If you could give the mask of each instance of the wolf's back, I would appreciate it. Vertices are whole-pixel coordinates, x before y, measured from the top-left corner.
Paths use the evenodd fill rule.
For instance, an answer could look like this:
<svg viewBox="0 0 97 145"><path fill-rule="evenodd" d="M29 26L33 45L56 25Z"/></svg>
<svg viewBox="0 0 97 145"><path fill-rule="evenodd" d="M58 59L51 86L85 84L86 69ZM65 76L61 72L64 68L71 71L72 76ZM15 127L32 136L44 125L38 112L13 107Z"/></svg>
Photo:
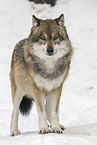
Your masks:
<svg viewBox="0 0 97 145"><path fill-rule="evenodd" d="M25 64L24 51L24 47L27 40L28 39L23 39L25 40L22 40L16 45L14 50L13 52L12 59L11 66L13 69L15 62L16 64L19 60L19 64L21 64L25 65L26 63Z"/></svg>

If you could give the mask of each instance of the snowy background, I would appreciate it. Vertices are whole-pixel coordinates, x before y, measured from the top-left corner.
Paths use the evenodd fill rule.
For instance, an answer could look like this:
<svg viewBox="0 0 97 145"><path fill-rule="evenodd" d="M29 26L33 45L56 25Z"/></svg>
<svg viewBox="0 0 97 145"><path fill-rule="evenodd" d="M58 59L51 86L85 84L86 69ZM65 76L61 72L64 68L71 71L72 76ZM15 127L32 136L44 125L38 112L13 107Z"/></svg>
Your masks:
<svg viewBox="0 0 97 145"><path fill-rule="evenodd" d="M0 145L50 145L97 145L97 0L57 0L56 6L52 7L46 4L42 5L40 4L36 5L35 3L24 0L0 0ZM73 46L74 50L74 54L72 58L71 68L69 74L68 79L65 81L61 99L60 110L60 123L64 125L66 129L63 134L50 134L42 135L38 134L38 118L35 103L29 117L24 117L20 115L19 120L19 128L22 133L22 135L14 137L10 137L9 134L10 125L12 109L13 107L11 97L11 92L9 76L11 59L12 54L14 47L19 40L26 38L30 34L30 30L32 26L32 16L33 14L42 19L53 18L59 17L60 13L64 13L65 17L65 24L67 28L69 36Z"/></svg>

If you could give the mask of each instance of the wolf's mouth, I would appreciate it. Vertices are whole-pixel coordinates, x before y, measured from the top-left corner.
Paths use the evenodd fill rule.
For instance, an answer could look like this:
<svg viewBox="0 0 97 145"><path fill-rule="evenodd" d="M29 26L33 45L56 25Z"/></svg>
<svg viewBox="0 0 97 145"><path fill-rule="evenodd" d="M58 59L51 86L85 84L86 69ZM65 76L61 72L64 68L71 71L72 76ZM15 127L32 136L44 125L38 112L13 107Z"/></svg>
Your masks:
<svg viewBox="0 0 97 145"><path fill-rule="evenodd" d="M48 52L47 55L51 56L55 54L53 53L49 53L48 55Z"/></svg>

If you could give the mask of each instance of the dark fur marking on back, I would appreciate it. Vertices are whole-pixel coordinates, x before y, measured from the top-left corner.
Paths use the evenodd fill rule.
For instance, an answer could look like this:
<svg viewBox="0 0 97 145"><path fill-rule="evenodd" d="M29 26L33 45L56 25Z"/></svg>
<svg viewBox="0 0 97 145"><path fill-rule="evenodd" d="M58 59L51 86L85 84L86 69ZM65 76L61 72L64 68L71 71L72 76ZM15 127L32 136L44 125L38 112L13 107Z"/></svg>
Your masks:
<svg viewBox="0 0 97 145"><path fill-rule="evenodd" d="M11 64L13 68L14 64L14 62L19 60L21 63L21 65L22 63L24 67L26 64L24 54L24 49L25 41L28 39L25 39L21 41L15 46L14 52L13 50L12 60L13 60Z"/></svg>

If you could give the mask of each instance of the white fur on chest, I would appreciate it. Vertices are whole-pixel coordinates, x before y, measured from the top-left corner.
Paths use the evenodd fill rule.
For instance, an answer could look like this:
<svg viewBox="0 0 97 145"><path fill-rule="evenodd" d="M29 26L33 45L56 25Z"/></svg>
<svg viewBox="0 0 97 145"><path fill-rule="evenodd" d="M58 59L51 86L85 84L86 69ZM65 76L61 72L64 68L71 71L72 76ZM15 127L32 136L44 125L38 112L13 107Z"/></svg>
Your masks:
<svg viewBox="0 0 97 145"><path fill-rule="evenodd" d="M57 78L53 79L54 80L46 79L44 78L39 75L37 75L35 76L34 80L36 84L40 89L44 89L48 91L52 91L52 90L57 88L60 87L61 83L62 83L64 78L64 74L63 74Z"/></svg>

